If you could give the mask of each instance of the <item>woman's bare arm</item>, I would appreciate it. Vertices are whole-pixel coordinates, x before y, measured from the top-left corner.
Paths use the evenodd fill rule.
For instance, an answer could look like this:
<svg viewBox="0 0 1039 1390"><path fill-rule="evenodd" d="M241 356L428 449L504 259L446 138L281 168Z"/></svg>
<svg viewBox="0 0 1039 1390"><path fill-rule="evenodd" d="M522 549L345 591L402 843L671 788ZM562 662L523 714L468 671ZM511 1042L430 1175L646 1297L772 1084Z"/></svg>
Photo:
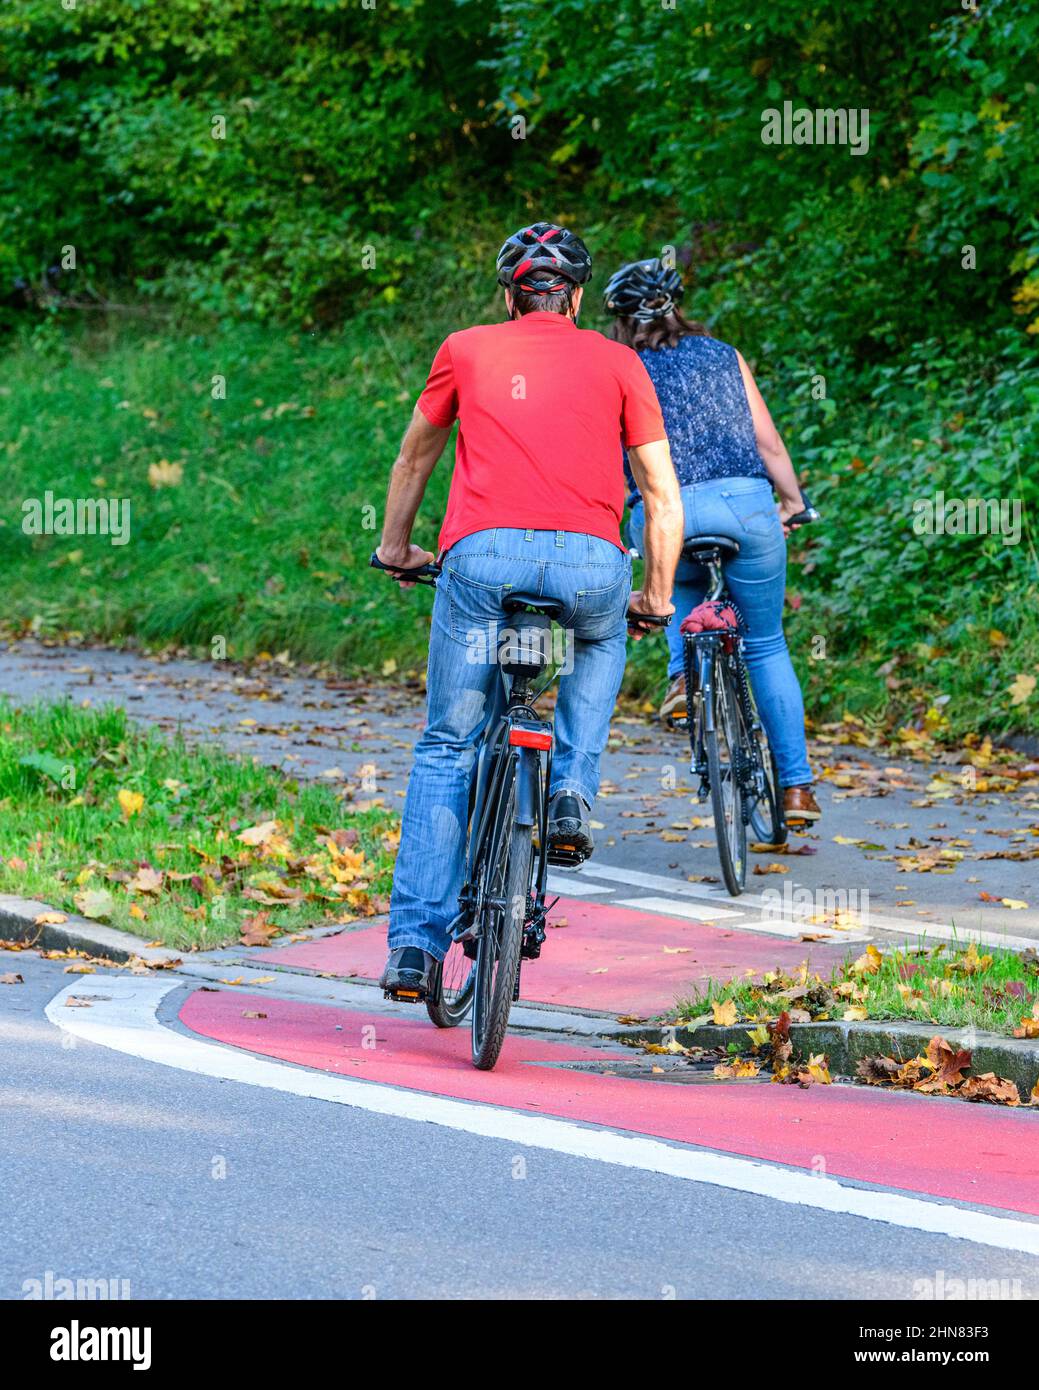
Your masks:
<svg viewBox="0 0 1039 1390"><path fill-rule="evenodd" d="M802 510L804 505L799 484L788 452L776 427L751 371L741 354L737 352L739 366L752 416L758 450L779 498L779 513L784 525L789 518Z"/></svg>

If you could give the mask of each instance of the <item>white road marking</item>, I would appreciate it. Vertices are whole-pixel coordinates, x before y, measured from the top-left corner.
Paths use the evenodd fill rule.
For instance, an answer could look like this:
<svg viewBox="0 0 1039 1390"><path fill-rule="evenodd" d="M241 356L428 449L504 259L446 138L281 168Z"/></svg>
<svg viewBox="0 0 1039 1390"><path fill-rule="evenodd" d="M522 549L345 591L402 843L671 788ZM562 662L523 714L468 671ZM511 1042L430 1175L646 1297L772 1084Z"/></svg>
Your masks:
<svg viewBox="0 0 1039 1390"><path fill-rule="evenodd" d="M622 883L633 888L645 888L675 895L718 901L747 903L758 907L762 901L753 895L746 895L734 900L726 891L707 885L695 884L682 880L632 869L611 866L595 860L582 866L578 876Z"/></svg>
<svg viewBox="0 0 1039 1390"><path fill-rule="evenodd" d="M574 897L611 894L614 890L612 888L580 881L575 875L549 874L546 881L547 890L558 895Z"/></svg>
<svg viewBox="0 0 1039 1390"><path fill-rule="evenodd" d="M713 922L720 919L737 917L741 914L730 910L671 897L653 896L651 897L631 898L613 901L618 905L645 911L681 917L697 921Z"/></svg>
<svg viewBox="0 0 1039 1390"><path fill-rule="evenodd" d="M769 919L762 915L765 909L774 912L778 904L758 894L746 893L734 898L722 889L631 869L621 868L596 861L585 865L578 871L581 877L624 883L631 887L643 887L661 894L723 902L739 915L753 915L753 919L730 923L732 929L754 931L780 935L798 935L802 932L830 931L825 923L814 923L811 919L817 913L813 907L784 909L782 921ZM975 942L979 945L1016 950L1035 949L1039 943L1036 939L975 928L958 928L938 923L920 922L870 911L861 931L855 929L834 934L834 940L850 942L869 939L873 930L938 941ZM821 888L820 894L834 894L837 890ZM782 929L782 922L788 922L794 930Z"/></svg>
<svg viewBox="0 0 1039 1390"><path fill-rule="evenodd" d="M197 1074L266 1088L517 1144L766 1197L774 1200L1039 1256L1039 1222L977 1211L943 1201L929 1201L896 1192L855 1188L830 1178L599 1127L583 1127L569 1121L442 1097L290 1066L170 1030L158 1022L155 1012L163 997L179 982L119 977L104 980L104 996L97 995L91 1009L66 1009L68 995L89 996L90 988L81 983L68 986L46 1005L46 1016L52 1024L75 1037L152 1062Z"/></svg>
<svg viewBox="0 0 1039 1390"><path fill-rule="evenodd" d="M787 919L763 916L759 918L746 917L741 921L726 923L726 929L799 939L802 934L812 934L839 944L866 941L872 938L869 932L848 929L837 931L824 925L811 925L804 918ZM731 910L716 909L660 896L651 898L615 900L620 905L671 915L676 915L711 923L718 919L736 917L742 915Z"/></svg>

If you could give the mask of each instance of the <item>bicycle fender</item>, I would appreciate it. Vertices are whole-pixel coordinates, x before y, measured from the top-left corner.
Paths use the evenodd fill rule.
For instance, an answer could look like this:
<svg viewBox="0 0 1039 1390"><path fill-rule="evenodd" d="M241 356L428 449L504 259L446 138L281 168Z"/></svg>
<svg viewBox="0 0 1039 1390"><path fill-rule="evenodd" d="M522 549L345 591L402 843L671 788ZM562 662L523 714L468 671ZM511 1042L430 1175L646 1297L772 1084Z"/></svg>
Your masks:
<svg viewBox="0 0 1039 1390"><path fill-rule="evenodd" d="M708 651L704 651L699 655L698 678L698 685L701 695L705 732L715 732L713 690L713 673L714 665L712 654Z"/></svg>
<svg viewBox="0 0 1039 1390"><path fill-rule="evenodd" d="M515 823L520 826L533 828L538 820L537 788L539 759L535 749L519 748L518 755Z"/></svg>

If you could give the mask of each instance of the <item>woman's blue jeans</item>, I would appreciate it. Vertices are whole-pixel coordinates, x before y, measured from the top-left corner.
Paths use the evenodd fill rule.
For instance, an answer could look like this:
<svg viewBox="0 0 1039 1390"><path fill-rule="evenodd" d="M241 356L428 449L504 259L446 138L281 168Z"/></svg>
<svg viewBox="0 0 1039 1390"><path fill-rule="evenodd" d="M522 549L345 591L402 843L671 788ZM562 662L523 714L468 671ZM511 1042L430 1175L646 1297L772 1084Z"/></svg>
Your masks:
<svg viewBox="0 0 1039 1390"><path fill-rule="evenodd" d="M406 798L390 908L389 948L417 946L442 960L449 945L448 927L457 914L467 836L469 787L482 734L504 705L504 686L498 660L498 636L511 622L502 605L510 593L525 592L563 602L560 625L567 640L555 714L555 741L551 790L574 789L591 805L598 791L600 757L605 745L626 659L626 615L631 586L631 557L607 540L576 533L500 528L473 533L458 542L448 553L433 605L427 677L427 726L417 743Z"/></svg>
<svg viewBox="0 0 1039 1390"><path fill-rule="evenodd" d="M782 787L810 784L812 776L807 754L802 693L789 654L782 626L786 565L786 542L768 481L759 478L735 477L687 485L681 488L686 538L702 534L726 535L740 542L740 554L723 565L728 589L746 620L745 654L754 695L775 757ZM673 596L676 614L667 632L670 655L668 673L673 678L684 670L683 641L678 624L704 598L708 587L708 571L683 559L677 568ZM632 509L628 528L632 545L641 552L644 532L643 503L639 500Z"/></svg>

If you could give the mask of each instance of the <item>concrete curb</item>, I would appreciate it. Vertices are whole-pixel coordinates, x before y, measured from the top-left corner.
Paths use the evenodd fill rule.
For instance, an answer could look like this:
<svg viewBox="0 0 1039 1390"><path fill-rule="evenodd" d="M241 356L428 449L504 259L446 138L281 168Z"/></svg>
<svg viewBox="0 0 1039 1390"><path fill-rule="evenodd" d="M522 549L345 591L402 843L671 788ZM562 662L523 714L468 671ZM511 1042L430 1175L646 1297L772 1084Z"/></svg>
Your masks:
<svg viewBox="0 0 1039 1390"><path fill-rule="evenodd" d="M1015 1039L968 1029L951 1029L914 1022L827 1022L791 1025L790 1034L797 1056L825 1052L833 1072L853 1076L857 1062L868 1055L887 1055L903 1061L926 1051L927 1043L936 1033L973 1054L971 1072L976 1075L991 1071L1015 1081L1025 1101L1039 1078L1039 1040ZM72 913L63 924L37 925L36 916L57 911L49 904L12 895L0 895L0 939L28 942L44 950L77 950L123 963L135 957L157 968L190 961L187 978L217 975L213 965L220 951L182 955L169 948L151 946L143 939ZM608 1016L582 1013L577 1031L613 1041L665 1043L673 1039L685 1046L714 1049L736 1042L746 1051L750 1024L727 1027L706 1023L668 1026L619 1024ZM523 1010L516 1026L553 1029L548 1019L557 1012L572 1020L574 1012L541 1005ZM227 965L263 969L263 961L240 961L229 955ZM344 928L315 928L315 936L325 936ZM572 1031L573 1022L561 1031Z"/></svg>
<svg viewBox="0 0 1039 1390"><path fill-rule="evenodd" d="M136 956L150 965L166 966L182 957L170 948L151 946L143 939L75 914L64 914L67 920L60 924L37 925L35 918L40 915L57 911L50 904L10 895L0 895L0 938L11 941L24 941L46 950L77 950L123 963Z"/></svg>
<svg viewBox="0 0 1039 1390"><path fill-rule="evenodd" d="M926 1052L927 1043L937 1034L945 1038L952 1046L972 1052L971 1075L993 1072L1016 1082L1024 1102L1039 1078L1039 1040L1016 1039L989 1032L896 1021L856 1022L830 1021L826 1022L792 1024L789 1033L796 1057L806 1057L811 1053L825 1053L829 1059L831 1072L854 1076L857 1062L866 1057L881 1055L904 1061ZM750 1046L747 1034L752 1025L721 1026L707 1023L626 1030L652 1042L668 1042L673 1038L684 1046L713 1049L737 1042L744 1051Z"/></svg>

